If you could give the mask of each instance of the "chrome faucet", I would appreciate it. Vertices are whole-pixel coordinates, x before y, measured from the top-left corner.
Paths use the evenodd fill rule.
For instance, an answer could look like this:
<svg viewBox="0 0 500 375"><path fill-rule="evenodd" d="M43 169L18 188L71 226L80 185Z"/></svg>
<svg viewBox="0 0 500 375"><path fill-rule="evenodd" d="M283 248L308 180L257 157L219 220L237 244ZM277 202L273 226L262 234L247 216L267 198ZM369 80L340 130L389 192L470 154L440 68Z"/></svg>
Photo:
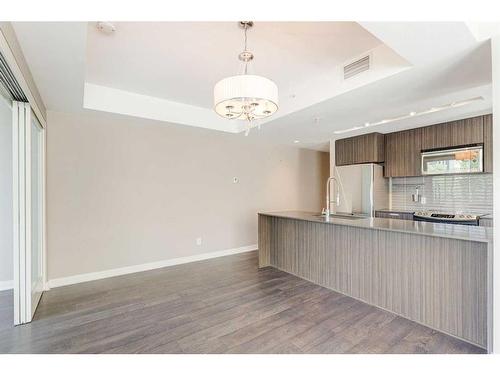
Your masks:
<svg viewBox="0 0 500 375"><path fill-rule="evenodd" d="M327 218L328 220L330 213L336 213L332 211L331 208L330 203L334 202L337 207L340 205L340 187L338 181L335 177L329 177L326 184L326 208L327 209L322 212ZM337 185L337 192L335 201L331 201L330 194L331 181L335 181Z"/></svg>

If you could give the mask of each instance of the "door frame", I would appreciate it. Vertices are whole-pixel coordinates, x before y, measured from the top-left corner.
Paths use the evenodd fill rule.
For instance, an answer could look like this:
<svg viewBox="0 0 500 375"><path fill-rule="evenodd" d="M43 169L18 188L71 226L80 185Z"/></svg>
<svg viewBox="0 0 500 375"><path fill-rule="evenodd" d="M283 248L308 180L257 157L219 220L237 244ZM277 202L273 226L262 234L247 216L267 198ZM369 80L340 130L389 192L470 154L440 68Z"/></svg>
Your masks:
<svg viewBox="0 0 500 375"><path fill-rule="evenodd" d="M36 299L32 301L31 264L32 245L31 238L32 209L31 204L31 130L32 123L31 107L28 103L12 102L13 132L13 202L14 245L14 324L22 324L30 322L42 293L36 295ZM42 214L41 219L41 253L42 291L47 290L47 275L46 226L46 135L45 130L42 126L40 157L41 176L40 189Z"/></svg>
<svg viewBox="0 0 500 375"><path fill-rule="evenodd" d="M42 256L41 263L43 290L48 290L47 273L46 189L46 133L47 125L44 117L45 109L41 110L25 77L27 73L29 81L32 78L29 71L24 73L19 66L7 40L0 29L0 51L29 103L20 103L29 108L21 113L16 103L12 104L13 130L13 191L14 255L14 324L28 323L31 319L26 308L26 297L32 298L21 292L25 291L27 278L26 269L26 251L30 249L31 243L26 248L26 233L27 225L31 226L31 216L26 216L26 188L26 183L30 181L31 175L27 176L25 166L22 171L18 168L26 163L25 157L30 155L31 150L24 150L26 134L26 128L31 132L31 118L32 110L42 128L41 157L41 190L42 228L41 232L42 242ZM20 122L26 124L26 116L29 126L19 127ZM31 281L31 269L28 277ZM19 150L20 144L23 149ZM21 196L25 199L20 200Z"/></svg>
<svg viewBox="0 0 500 375"><path fill-rule="evenodd" d="M26 256L25 260L26 274L26 282L29 283L26 289L26 318L27 322L31 321L42 294L45 289L46 281L46 265L46 249L45 242L46 237L45 224L45 162L45 129L41 126L40 158L40 170L39 193L41 214L40 231L41 259L40 257L41 282L43 283L36 288L41 291L35 295L35 299L33 299L33 285L31 281L32 263L32 235L33 231L32 224L33 215L32 208L32 148L33 142L31 129L33 120L31 104L24 103L25 117L25 159L26 167L25 174L26 208L25 212L26 216Z"/></svg>

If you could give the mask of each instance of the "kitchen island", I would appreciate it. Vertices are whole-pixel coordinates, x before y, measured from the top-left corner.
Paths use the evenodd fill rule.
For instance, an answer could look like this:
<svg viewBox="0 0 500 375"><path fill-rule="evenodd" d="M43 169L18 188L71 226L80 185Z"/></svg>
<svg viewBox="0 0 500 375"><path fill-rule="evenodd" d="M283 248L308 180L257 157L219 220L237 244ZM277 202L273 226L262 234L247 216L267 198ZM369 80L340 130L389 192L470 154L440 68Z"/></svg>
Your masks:
<svg viewBox="0 0 500 375"><path fill-rule="evenodd" d="M490 350L491 340L491 272L492 232L490 228L375 218L325 218L320 215L306 212L290 211L290 212L259 213L259 267L271 266L397 314L432 328L449 334Z"/></svg>

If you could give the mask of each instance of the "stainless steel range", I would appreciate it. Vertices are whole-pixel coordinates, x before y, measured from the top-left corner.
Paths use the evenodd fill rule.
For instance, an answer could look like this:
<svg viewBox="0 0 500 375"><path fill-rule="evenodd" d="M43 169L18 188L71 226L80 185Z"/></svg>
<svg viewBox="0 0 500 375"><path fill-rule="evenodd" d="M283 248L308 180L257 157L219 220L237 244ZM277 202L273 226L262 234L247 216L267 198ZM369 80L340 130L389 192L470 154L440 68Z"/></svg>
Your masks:
<svg viewBox="0 0 500 375"><path fill-rule="evenodd" d="M421 221L441 223L455 224L468 225L479 226L479 216L471 214L464 214L466 213L457 214L443 213L432 211L418 211L414 213L413 217L415 221Z"/></svg>

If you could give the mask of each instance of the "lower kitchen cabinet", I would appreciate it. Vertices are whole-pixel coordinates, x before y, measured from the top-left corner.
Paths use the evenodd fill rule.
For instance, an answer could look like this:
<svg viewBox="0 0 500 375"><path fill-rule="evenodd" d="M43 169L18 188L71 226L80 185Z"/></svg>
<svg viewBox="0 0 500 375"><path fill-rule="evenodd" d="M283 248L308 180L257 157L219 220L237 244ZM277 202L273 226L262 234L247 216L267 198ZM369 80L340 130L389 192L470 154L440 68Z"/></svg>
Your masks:
<svg viewBox="0 0 500 375"><path fill-rule="evenodd" d="M409 212L386 211L385 211L375 211L375 217L380 218L396 219L407 220L413 220L413 213Z"/></svg>
<svg viewBox="0 0 500 375"><path fill-rule="evenodd" d="M483 227L493 227L493 219L491 218L480 218L479 221L479 225Z"/></svg>

